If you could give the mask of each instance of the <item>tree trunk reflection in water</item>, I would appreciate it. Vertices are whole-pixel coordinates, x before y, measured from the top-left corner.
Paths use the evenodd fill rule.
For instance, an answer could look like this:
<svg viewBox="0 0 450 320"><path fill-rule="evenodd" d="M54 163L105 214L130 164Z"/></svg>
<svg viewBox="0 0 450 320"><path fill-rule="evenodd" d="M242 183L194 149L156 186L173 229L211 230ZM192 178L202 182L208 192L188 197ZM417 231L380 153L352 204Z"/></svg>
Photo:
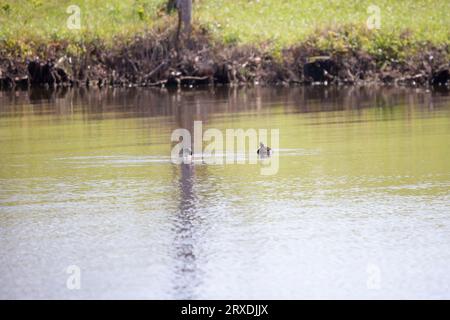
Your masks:
<svg viewBox="0 0 450 320"><path fill-rule="evenodd" d="M175 238L174 243L176 254L176 271L175 290L176 298L185 299L194 299L194 290L197 286L199 282L198 268L196 262L195 248L197 240L196 237L196 224L198 221L196 213L196 197L194 189L194 181L195 177L194 166L190 164L180 164L180 178L179 182L180 190L180 201L175 228Z"/></svg>

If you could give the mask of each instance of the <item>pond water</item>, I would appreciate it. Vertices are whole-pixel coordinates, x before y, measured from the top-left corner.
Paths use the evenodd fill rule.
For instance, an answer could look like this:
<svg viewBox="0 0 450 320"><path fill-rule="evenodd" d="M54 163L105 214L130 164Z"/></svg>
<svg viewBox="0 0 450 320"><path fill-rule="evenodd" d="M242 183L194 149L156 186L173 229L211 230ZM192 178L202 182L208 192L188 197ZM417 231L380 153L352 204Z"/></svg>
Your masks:
<svg viewBox="0 0 450 320"><path fill-rule="evenodd" d="M229 299L370 298L450 298L450 93L421 89L308 87L304 88L230 88L190 91L165 91L145 89L73 90L14 92L0 92L0 298L60 298ZM261 164L175 164L170 161L172 131L177 128L192 129L194 120L202 120L204 128L279 129L279 147L274 151L279 160L278 173L268 176L260 174ZM66 283L79 273L79 290Z"/></svg>

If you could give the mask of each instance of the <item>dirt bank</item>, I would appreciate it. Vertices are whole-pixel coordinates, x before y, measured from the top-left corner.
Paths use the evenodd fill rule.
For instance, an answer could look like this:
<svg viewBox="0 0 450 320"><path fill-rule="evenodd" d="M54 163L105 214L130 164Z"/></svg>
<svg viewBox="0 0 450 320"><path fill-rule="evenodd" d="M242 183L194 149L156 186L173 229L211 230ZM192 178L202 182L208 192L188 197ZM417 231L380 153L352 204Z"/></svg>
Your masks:
<svg viewBox="0 0 450 320"><path fill-rule="evenodd" d="M342 52L329 52L316 48L307 41L297 46L286 48L276 55L259 48L247 46L225 45L212 41L205 31L195 29L190 39L180 43L174 42L174 30L167 31L136 38L131 41L118 41L114 48L108 48L100 41L81 45L82 52L76 54L70 53L70 43L53 43L39 48L34 56L25 56L18 50L0 50L0 88L5 89L19 87L25 88L31 86L192 86L210 84L258 84L279 85L320 83L329 84L348 84L375 83L417 86L427 86L431 85L448 86L450 81L450 48L425 45L418 52L401 61L375 56L361 50L346 50Z"/></svg>

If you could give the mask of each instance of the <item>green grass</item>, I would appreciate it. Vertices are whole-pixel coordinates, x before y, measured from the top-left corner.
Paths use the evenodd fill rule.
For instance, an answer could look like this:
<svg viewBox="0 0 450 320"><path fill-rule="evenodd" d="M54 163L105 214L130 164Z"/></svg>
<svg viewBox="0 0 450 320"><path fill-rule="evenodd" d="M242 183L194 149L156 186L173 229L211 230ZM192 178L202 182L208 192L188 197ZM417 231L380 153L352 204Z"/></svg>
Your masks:
<svg viewBox="0 0 450 320"><path fill-rule="evenodd" d="M312 38L320 31L320 36L316 37L316 45L330 49L337 49L348 46L353 41L355 46L369 49L399 45L399 40L414 43L430 42L439 45L450 45L450 0L258 0L195 0L194 17L196 23L209 30L215 39L229 43L261 45L266 43L272 48L283 48ZM95 39L101 39L112 44L115 36L130 37L149 29L156 23L175 23L175 19L168 20L162 9L166 0L0 0L0 40L7 44L25 43L29 42L40 43L62 40L89 41ZM371 4L379 6L381 11L381 31L368 31L366 27L367 9ZM77 4L81 9L81 30L69 30L66 26L68 15L65 10L71 4ZM339 30L346 30L344 38ZM403 39L402 35L408 34L407 40ZM324 29L332 32L323 33Z"/></svg>
<svg viewBox="0 0 450 320"><path fill-rule="evenodd" d="M202 23L209 24L215 33L227 39L237 38L238 42L251 43L270 40L282 46L290 45L303 40L320 29L337 29L343 26L352 25L358 28L365 28L369 15L367 11L368 7L373 4L380 8L381 18L381 33L399 35L407 30L411 31L417 41L430 41L434 43L450 43L450 1L446 0L313 0L267 0L235 0L231 1L221 0L213 0L211 1L200 1L197 17Z"/></svg>
<svg viewBox="0 0 450 320"><path fill-rule="evenodd" d="M0 39L11 41L29 41L78 40L88 41L94 39L110 40L117 36L130 36L146 30L151 27L156 20L158 10L164 2L164 0L77 0L0 0ZM81 12L81 30L70 30L67 26L67 21L70 15L66 10L71 5L79 5Z"/></svg>

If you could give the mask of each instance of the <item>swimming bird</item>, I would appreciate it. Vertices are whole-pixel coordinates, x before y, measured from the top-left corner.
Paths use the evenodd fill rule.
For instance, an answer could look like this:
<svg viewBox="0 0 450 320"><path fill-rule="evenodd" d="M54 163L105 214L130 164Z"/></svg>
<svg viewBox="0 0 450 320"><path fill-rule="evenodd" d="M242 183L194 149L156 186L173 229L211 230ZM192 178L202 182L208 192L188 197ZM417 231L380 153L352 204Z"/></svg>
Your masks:
<svg viewBox="0 0 450 320"><path fill-rule="evenodd" d="M192 156L193 154L192 149L188 147L185 147L180 150L179 155L181 157L185 157Z"/></svg>
<svg viewBox="0 0 450 320"><path fill-rule="evenodd" d="M272 149L270 147L266 146L261 142L260 145L259 149L257 150L257 154L261 157L270 156L272 153Z"/></svg>
<svg viewBox="0 0 450 320"><path fill-rule="evenodd" d="M193 155L193 153L191 148L186 146L186 144L183 144L181 149L179 151L179 157L185 157L185 158L189 157ZM182 143L184 139L183 136L181 136L179 137L179 141L180 145ZM187 145L189 145L188 143Z"/></svg>

